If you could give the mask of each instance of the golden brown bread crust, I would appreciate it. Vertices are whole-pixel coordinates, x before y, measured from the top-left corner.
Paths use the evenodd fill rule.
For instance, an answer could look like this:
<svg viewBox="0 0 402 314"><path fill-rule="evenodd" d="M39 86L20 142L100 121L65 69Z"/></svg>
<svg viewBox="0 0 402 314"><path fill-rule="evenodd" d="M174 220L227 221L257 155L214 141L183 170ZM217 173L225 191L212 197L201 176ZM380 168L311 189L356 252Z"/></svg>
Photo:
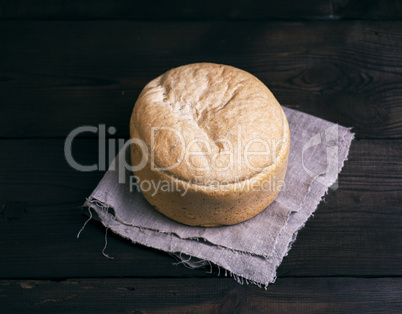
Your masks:
<svg viewBox="0 0 402 314"><path fill-rule="evenodd" d="M134 173L141 182L152 182L149 184L140 186L145 197L158 211L175 220L190 225L213 226L236 224L255 216L268 206L274 199L281 188L286 171L290 137L289 129L286 117L280 105L266 86L252 75L244 71L230 66L207 63L196 63L172 69L147 84L141 93L135 105L130 123L130 137L143 141L149 152L149 156L144 156L144 150L133 144L131 155ZM145 167L135 169L143 157L148 157Z"/></svg>

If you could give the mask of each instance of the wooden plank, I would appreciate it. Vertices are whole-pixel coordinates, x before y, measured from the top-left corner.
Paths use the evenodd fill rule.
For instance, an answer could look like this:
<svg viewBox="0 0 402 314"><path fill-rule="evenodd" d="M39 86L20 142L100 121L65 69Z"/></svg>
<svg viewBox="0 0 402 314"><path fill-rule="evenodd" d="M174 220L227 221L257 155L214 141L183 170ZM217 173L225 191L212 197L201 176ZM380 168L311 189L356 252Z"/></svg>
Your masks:
<svg viewBox="0 0 402 314"><path fill-rule="evenodd" d="M380 275L376 270L382 269L381 275L402 275L402 269L402 252L402 242L397 230L401 230L402 186L401 168L402 164L402 148L399 141L383 141L379 140L361 141L354 140L348 158L338 180L339 187L336 191L331 189L325 197L325 201L320 203L316 212L299 234L297 239L288 255L278 270L278 276L289 276L301 274L313 277L317 270L325 265L329 266L327 270L320 271L321 275L329 274L333 276L348 273L349 269L353 269L353 276L363 276L370 273ZM388 271L381 266L385 264L392 265Z"/></svg>
<svg viewBox="0 0 402 314"><path fill-rule="evenodd" d="M207 269L189 270L181 266L172 266L174 260L165 253L135 245L109 233L107 252L114 260L107 259L101 255L104 244L104 228L97 223L89 223L78 241L76 235L86 219L79 208L102 176L102 172L80 172L70 167L65 160L63 149L64 141L55 139L38 140L0 140L0 209L0 246L2 254L0 261L0 278L52 278L130 276L151 277L159 276L172 277L195 276L205 277ZM279 276L402 276L402 224L401 214L402 200L402 140L362 140L353 142L348 160L339 178L339 187L336 191L330 190L325 202L321 203L317 211L300 233L296 242L278 271ZM73 157L82 164L88 165L97 162L97 141L92 139L80 139L73 143ZM216 270L208 276L216 276Z"/></svg>
<svg viewBox="0 0 402 314"><path fill-rule="evenodd" d="M0 158L2 165L0 172L0 244L1 251L0 268L0 278L60 278L78 276L119 276L127 272L138 276L146 275L157 276L185 276L194 275L205 276L205 270L192 271L183 267L176 267L171 265L176 261L169 255L131 243L109 233L108 240L112 255L116 260L107 260L101 253L105 243L105 228L99 223L89 223L78 240L77 234L87 218L83 216L81 206L103 176L104 171L88 172L80 172L69 166L64 156L64 140L1 140ZM79 140L72 145L72 153L76 161L84 165L96 163L98 159L98 142L94 140Z"/></svg>
<svg viewBox="0 0 402 314"><path fill-rule="evenodd" d="M0 281L0 296L3 310L8 313L25 312L49 312L118 313L141 313L145 312L160 313L232 313L236 312L247 313L263 312L280 313L400 313L402 309L402 278L293 278L279 279L266 290L254 286L240 285L230 278L204 279L139 279L129 278L111 279L73 279L61 281L5 280Z"/></svg>
<svg viewBox="0 0 402 314"><path fill-rule="evenodd" d="M117 0L87 1L71 0L67 2L39 0L34 2L23 0L17 1L5 0L0 7L0 19L124 19L147 20L220 19L228 20L273 19L337 19L346 18L369 19L402 19L402 6L399 0L373 0L369 1L361 0L320 0L298 1L294 0L276 1L265 1L251 0L246 2L237 0L230 1L226 0L217 2L211 0L192 2L182 0L170 2L156 0L152 2L140 1Z"/></svg>
<svg viewBox="0 0 402 314"><path fill-rule="evenodd" d="M128 121L135 101L144 85L150 80L172 67L188 63L205 61L229 64L247 70L261 79L273 92L282 105L294 108L346 126L353 126L358 138L402 138L402 109L400 105L402 86L402 22L291 22L167 22L85 21L67 22L1 21L0 26L0 36L2 43L0 54L0 137L6 138L47 137L64 137L77 126L105 124L117 128L116 137L128 137ZM84 136L96 137L92 132Z"/></svg>
<svg viewBox="0 0 402 314"><path fill-rule="evenodd" d="M398 0L370 0L366 1L362 0L352 0L346 1L340 0L332 1L332 8L335 17L350 19L358 18L361 19L396 19L400 20L402 17L402 2Z"/></svg>

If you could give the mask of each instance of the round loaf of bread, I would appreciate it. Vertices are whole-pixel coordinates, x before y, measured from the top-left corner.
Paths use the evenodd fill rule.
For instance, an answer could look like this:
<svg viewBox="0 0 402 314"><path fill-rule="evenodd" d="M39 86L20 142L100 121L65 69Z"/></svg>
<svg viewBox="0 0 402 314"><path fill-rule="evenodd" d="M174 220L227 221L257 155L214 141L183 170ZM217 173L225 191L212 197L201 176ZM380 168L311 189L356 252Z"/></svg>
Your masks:
<svg viewBox="0 0 402 314"><path fill-rule="evenodd" d="M143 195L156 210L176 221L193 226L216 226L237 224L255 216L265 209L275 198L282 188L287 166L290 138L289 126L285 115L280 105L268 88L254 76L247 72L230 66L210 63L195 63L172 69L148 83L142 91L134 107L130 123L131 149L131 159L133 171Z"/></svg>

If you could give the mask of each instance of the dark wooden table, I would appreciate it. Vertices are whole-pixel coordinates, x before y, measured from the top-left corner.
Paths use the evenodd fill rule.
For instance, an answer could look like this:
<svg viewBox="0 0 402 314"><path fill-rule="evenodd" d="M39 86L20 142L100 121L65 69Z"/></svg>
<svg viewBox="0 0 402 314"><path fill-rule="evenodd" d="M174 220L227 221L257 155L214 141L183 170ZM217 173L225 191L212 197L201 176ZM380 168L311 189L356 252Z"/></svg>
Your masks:
<svg viewBox="0 0 402 314"><path fill-rule="evenodd" d="M53 1L1 0L0 5L0 313L57 312L113 313L122 312L296 312L402 312L402 1L340 1L326 0L302 1L198 1L148 2L142 1ZM352 128L356 135L348 160L339 178L339 189L331 190L302 231L292 249L279 268L277 281L266 290L253 286L243 286L207 268L194 270L172 265L174 261L168 254L133 244L109 233L107 252L114 260L102 256L105 230L98 222L89 223L79 239L75 237L85 220L80 208L105 171L80 172L69 166L64 155L65 137L76 128L83 125L115 127L118 132L107 138L128 138L128 124L133 105L143 86L150 80L172 67L201 61L229 64L247 70L261 79L273 92L281 104ZM73 142L73 156L79 162L86 165L98 163L98 134L86 132Z"/></svg>

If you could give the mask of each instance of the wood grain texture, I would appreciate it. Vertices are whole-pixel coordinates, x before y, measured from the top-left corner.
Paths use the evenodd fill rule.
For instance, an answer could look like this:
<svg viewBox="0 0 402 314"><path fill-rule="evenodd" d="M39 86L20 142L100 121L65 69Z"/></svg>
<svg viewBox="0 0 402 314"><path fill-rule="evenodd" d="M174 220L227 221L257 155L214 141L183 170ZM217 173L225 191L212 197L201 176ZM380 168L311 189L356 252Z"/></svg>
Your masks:
<svg viewBox="0 0 402 314"><path fill-rule="evenodd" d="M105 229L98 223L89 223L79 239L75 238L87 218L83 216L81 206L103 176L103 171L89 172L80 172L69 166L64 156L64 140L1 140L0 145L0 211L0 246L2 254L0 261L0 278L61 278L77 276L120 276L125 273L141 276L205 276L205 270L193 271L172 265L176 261L167 254L132 244L110 233L108 237L110 253L117 260L107 260L101 253L105 243ZM86 165L97 163L98 153L98 140L82 140L74 143L72 147L73 156L77 162Z"/></svg>
<svg viewBox="0 0 402 314"><path fill-rule="evenodd" d="M115 0L81 1L77 0L61 1L38 0L34 1L22 0L17 1L9 0L3 0L0 6L0 19L122 19L145 20L192 20L209 19L230 20L281 19L340 19L344 18L367 19L402 19L402 3L397 0L319 0L299 1L295 0L269 1L250 0L246 2L238 0L210 1L165 1L155 0L151 2L143 1Z"/></svg>
<svg viewBox="0 0 402 314"><path fill-rule="evenodd" d="M247 70L262 80L272 91L282 105L294 108L346 126L352 126L358 138L402 138L402 109L400 105L402 85L402 22L320 22L308 23L232 22L228 23L210 22L133 22L123 21L59 22L22 22L2 21L0 25L0 36L2 43L0 54L0 137L64 137L77 126L104 124L116 127L118 137L128 137L128 120L137 97L147 82L169 69L187 63L205 61L228 64ZM95 133L87 136L96 137Z"/></svg>
<svg viewBox="0 0 402 314"><path fill-rule="evenodd" d="M0 313L118 313L236 312L309 313L402 313L402 63L402 0L391 0L227 1L154 1L100 0L96 1L0 0ZM84 125L116 127L116 138L128 138L128 122L135 100L146 83L170 68L188 63L203 61L230 64L246 70L260 78L273 92L281 104L352 128L358 139L353 142L348 160L340 176L338 190L331 190L302 230L278 270L278 280L265 291L254 286L242 286L218 272L217 267L194 270L172 265L176 261L166 253L131 243L109 232L106 252L115 259L107 259L101 253L105 243L105 228L98 222L89 222L78 240L76 236L86 219L80 207L102 177L104 171L82 172L72 169L64 158L64 139L71 130ZM85 132L73 143L73 157L83 165L98 163L98 134Z"/></svg>
<svg viewBox="0 0 402 314"><path fill-rule="evenodd" d="M0 246L2 254L0 261L0 278L53 278L126 276L133 277L195 277L216 276L217 268L210 275L205 274L209 269L193 270L171 265L175 261L167 254L133 244L109 233L107 252L114 260L107 259L101 255L104 244L104 228L98 223L89 223L79 239L75 237L86 219L81 213L80 207L102 176L102 172L79 172L68 165L64 157L64 141L55 139L38 140L0 140L0 147L0 222ZM300 233L292 249L278 270L278 276L402 276L402 215L401 211L402 197L402 140L361 140L353 142L348 160L339 178L339 187L336 191L330 190L325 202L321 203L317 211ZM78 162L87 165L97 162L98 142L92 139L79 139L73 143L73 156Z"/></svg>
<svg viewBox="0 0 402 314"><path fill-rule="evenodd" d="M239 313L258 313L262 312L277 313L399 313L402 309L402 278L293 278L279 279L265 291L255 286L240 286L232 278L202 279L136 279L132 278L120 279L71 279L58 282L30 280L0 280L0 297L2 301L2 309L9 313L20 313L29 308L29 312L39 312L122 313Z"/></svg>

